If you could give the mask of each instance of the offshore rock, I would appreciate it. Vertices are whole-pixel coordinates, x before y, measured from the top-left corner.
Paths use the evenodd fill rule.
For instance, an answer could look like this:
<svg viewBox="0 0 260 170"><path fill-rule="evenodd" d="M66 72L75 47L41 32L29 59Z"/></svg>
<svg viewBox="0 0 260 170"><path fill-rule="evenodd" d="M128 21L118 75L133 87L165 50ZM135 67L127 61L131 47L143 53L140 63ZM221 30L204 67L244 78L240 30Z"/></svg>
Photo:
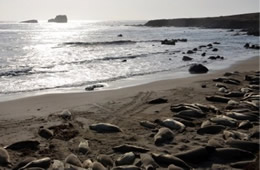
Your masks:
<svg viewBox="0 0 260 170"><path fill-rule="evenodd" d="M58 15L53 19L49 19L48 22L62 23L67 23L68 21L68 19L66 15Z"/></svg>
<svg viewBox="0 0 260 170"><path fill-rule="evenodd" d="M194 65L190 66L189 71L191 74L196 74L207 73L209 71L208 68L201 64L192 64Z"/></svg>

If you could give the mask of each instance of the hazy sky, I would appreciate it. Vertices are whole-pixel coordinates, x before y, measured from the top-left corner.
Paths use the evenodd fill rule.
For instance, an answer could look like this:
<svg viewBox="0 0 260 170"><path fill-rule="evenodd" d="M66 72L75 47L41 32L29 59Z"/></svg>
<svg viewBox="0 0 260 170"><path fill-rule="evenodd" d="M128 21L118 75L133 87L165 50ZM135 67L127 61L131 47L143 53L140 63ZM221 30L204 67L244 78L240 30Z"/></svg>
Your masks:
<svg viewBox="0 0 260 170"><path fill-rule="evenodd" d="M259 12L259 0L0 0L0 20L22 20L31 19L46 20L53 17L58 14L67 14L70 20L135 20L165 18L193 17L214 16L253 12Z"/></svg>

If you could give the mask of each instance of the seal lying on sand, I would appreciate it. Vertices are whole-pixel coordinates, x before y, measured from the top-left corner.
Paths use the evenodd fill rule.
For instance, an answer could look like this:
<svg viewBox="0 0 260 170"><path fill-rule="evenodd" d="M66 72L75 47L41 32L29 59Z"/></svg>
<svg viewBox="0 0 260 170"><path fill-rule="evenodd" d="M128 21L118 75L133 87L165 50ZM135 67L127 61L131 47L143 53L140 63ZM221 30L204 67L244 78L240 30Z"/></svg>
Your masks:
<svg viewBox="0 0 260 170"><path fill-rule="evenodd" d="M10 157L6 149L0 147L0 165L3 166L8 166L6 165L10 164Z"/></svg>
<svg viewBox="0 0 260 170"><path fill-rule="evenodd" d="M114 162L113 161L111 157L110 156L101 154L101 156L100 154L97 158L98 162L102 163L105 167L113 167Z"/></svg>
<svg viewBox="0 0 260 170"><path fill-rule="evenodd" d="M48 169L50 167L51 163L51 159L49 157L45 157L47 158L44 158L36 160L33 161L28 163L28 164L21 168L19 169L21 170L35 167L39 168Z"/></svg>
<svg viewBox="0 0 260 170"><path fill-rule="evenodd" d="M181 132L185 129L185 125L182 123L176 120L169 118L171 119L166 119L162 121L163 120L157 119L156 118L155 123L157 123L161 125L162 126L164 126L171 129L172 130L176 130L180 132Z"/></svg>
<svg viewBox="0 0 260 170"><path fill-rule="evenodd" d="M67 156L65 160L65 163L70 163L68 164L74 165L80 167L82 167L82 163L81 162L76 155L72 154L71 154Z"/></svg>
<svg viewBox="0 0 260 170"><path fill-rule="evenodd" d="M217 151L210 155L216 162L221 163L229 163L241 161L251 160L255 159L255 155L247 151L235 148L218 148L215 150Z"/></svg>
<svg viewBox="0 0 260 170"><path fill-rule="evenodd" d="M123 153L130 152L137 152L144 153L149 151L150 150L139 146L125 144L123 145L122 145L114 147L113 148L114 151Z"/></svg>
<svg viewBox="0 0 260 170"><path fill-rule="evenodd" d="M260 152L259 151L259 144L255 142L248 141L234 140L230 139L225 143L231 147L236 148L237 148L248 151L254 153Z"/></svg>
<svg viewBox="0 0 260 170"><path fill-rule="evenodd" d="M174 137L174 133L168 128L160 128L158 132L154 137L154 138L155 145L161 145L168 142L172 141L172 140Z"/></svg>
<svg viewBox="0 0 260 170"><path fill-rule="evenodd" d="M186 163L182 160L177 157L173 156L174 155L164 154L157 154L153 153L151 154L153 159L160 165L164 167L165 166L167 167L172 164L180 167L184 169L191 169L191 167Z"/></svg>
<svg viewBox="0 0 260 170"><path fill-rule="evenodd" d="M209 155L214 149L215 148L207 147L198 147L198 148L190 150L184 152L178 153L173 156L175 156L186 162L194 163L198 163L206 161L208 159Z"/></svg>
<svg viewBox="0 0 260 170"><path fill-rule="evenodd" d="M210 126L206 126L202 128L198 129L197 133L201 135L206 134L217 134L226 128L225 126L219 125L208 125Z"/></svg>
<svg viewBox="0 0 260 170"><path fill-rule="evenodd" d="M40 143L40 142L36 140L24 140L26 141L22 141L16 142L12 144L5 147L5 149L16 150L27 149L36 150L40 148L38 148Z"/></svg>
<svg viewBox="0 0 260 170"><path fill-rule="evenodd" d="M110 133L117 132L121 132L121 130L118 126L107 123L100 123L96 124L93 124L89 126L90 129L96 131L100 133Z"/></svg>

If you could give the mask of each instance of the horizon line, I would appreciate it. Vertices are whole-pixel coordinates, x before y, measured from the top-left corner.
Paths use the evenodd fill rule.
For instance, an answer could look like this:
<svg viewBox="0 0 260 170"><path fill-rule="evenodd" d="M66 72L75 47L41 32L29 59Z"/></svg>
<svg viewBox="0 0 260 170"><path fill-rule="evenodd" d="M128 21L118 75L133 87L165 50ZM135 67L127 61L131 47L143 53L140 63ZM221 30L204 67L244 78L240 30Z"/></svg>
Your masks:
<svg viewBox="0 0 260 170"><path fill-rule="evenodd" d="M177 19L194 18L201 18L216 17L231 16L236 15L251 14L256 13L260 13L259 11L254 11L256 12L250 12L238 13L228 14L220 15L202 16L198 16L192 17L194 16L178 17L154 17L150 18L136 19L69 19L69 15L67 15L69 21L91 21L95 22L102 21L145 21L149 20L166 19ZM31 18L33 19L28 19L12 20L0 19L0 22L18 22L30 20L44 21L48 21L48 19L39 19Z"/></svg>

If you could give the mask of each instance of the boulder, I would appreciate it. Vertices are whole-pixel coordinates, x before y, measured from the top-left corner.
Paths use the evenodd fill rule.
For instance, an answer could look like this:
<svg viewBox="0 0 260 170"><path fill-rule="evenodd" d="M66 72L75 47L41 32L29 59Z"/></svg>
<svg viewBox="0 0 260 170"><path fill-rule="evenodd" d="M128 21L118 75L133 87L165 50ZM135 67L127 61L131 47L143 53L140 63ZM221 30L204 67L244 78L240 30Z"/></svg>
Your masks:
<svg viewBox="0 0 260 170"><path fill-rule="evenodd" d="M208 68L201 64L194 64L190 66L189 71L191 74L206 73L209 71Z"/></svg>
<svg viewBox="0 0 260 170"><path fill-rule="evenodd" d="M188 49L187 54L193 54L195 52L191 50L189 50Z"/></svg>
<svg viewBox="0 0 260 170"><path fill-rule="evenodd" d="M66 15L58 15L53 19L49 19L48 22L62 23L67 23L68 21L68 19Z"/></svg>
<svg viewBox="0 0 260 170"><path fill-rule="evenodd" d="M161 41L161 44L164 45L176 45L174 44L178 41L171 39L173 40L164 39L166 40Z"/></svg>
<svg viewBox="0 0 260 170"><path fill-rule="evenodd" d="M183 56L182 60L185 61L189 61L193 59L193 58L187 56Z"/></svg>
<svg viewBox="0 0 260 170"><path fill-rule="evenodd" d="M102 84L94 84L96 85L91 85L86 87L85 90L88 91L92 91L96 89L97 88L101 88L105 86ZM122 61L122 62L126 62L127 60L126 61Z"/></svg>

